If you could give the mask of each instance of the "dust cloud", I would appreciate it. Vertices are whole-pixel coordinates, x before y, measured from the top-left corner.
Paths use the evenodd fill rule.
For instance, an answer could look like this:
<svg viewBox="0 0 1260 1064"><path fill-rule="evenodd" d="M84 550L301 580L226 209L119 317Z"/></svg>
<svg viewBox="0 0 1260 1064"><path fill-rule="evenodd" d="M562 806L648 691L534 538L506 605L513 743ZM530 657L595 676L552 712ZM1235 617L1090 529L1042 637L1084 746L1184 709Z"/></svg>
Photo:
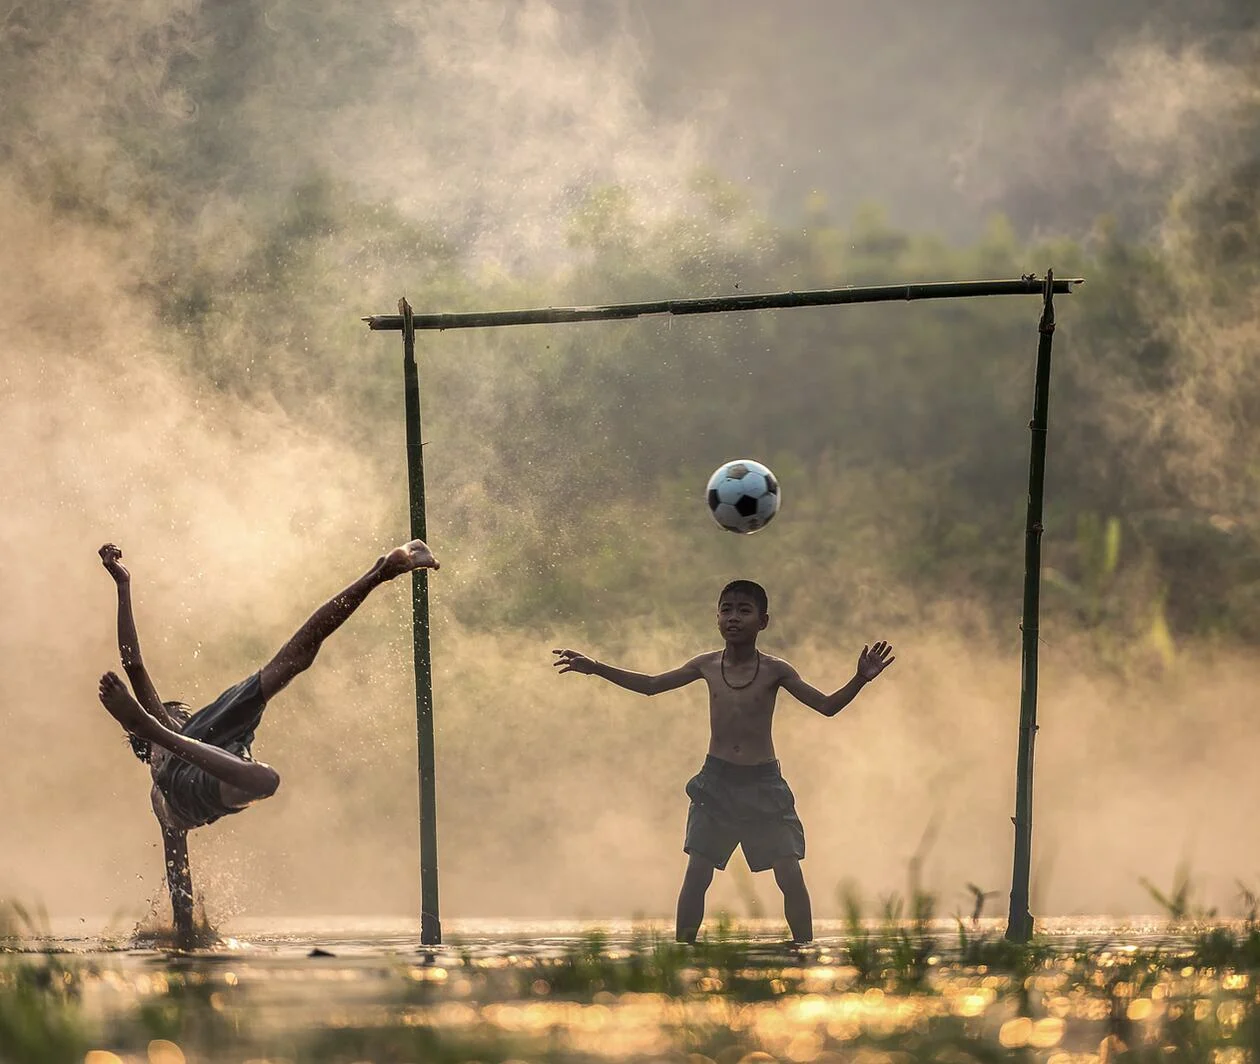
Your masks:
<svg viewBox="0 0 1260 1064"><path fill-rule="evenodd" d="M985 69L971 144L919 137L915 106L846 109L844 187L821 188L814 144L791 123L748 122L738 78L757 73L756 115L787 113L832 67L814 51L795 53L817 5L748 71L722 66L750 28L735 17L712 31L698 8L666 36L661 4L392 4L368 14L327 4L274 3L254 9L185 0L90 3L11 4L0 22L0 248L0 546L4 550L0 688L0 894L42 903L55 918L128 926L160 889L160 842L147 805L147 775L94 699L96 677L115 664L113 588L94 551L118 541L131 568L142 647L161 694L201 705L263 663L308 613L406 535L400 394L395 424L353 422L336 393L400 391L395 337L367 336L357 315L386 311L444 264L504 300L522 269L553 279L557 293L581 283L582 259L566 242L566 217L593 186L632 188L640 224L686 210L685 191L699 166L729 161L765 199L819 189L841 205L891 194L899 215L916 222L1006 207L1029 229L1049 224L1018 192L1044 145L992 135L1026 118ZM536 516L494 512L487 470L505 444L483 438L511 376L494 336L442 339L462 368L438 370L426 411L459 403L430 421L430 540L446 565L432 578L443 913L448 917L668 915L682 868L683 785L704 754L706 715L696 688L649 701L585 678L552 676L548 650L571 644L634 669L665 669L712 644L711 601L669 601L669 559L615 637L549 619L485 630L461 620L460 600L513 575L496 569L489 540ZM895 669L835 721L782 706L778 747L809 835L808 877L820 916L837 912L836 885L851 878L871 897L906 887L907 864L931 827L923 879L946 910L967 905L964 883L1007 889L1019 676L1015 606L1005 629L991 631L964 600L931 610L872 575L870 598L845 630L811 633L810 616L827 594L762 536L731 572L729 544L712 566L713 593L734 574L766 581L776 619L764 642L823 688L845 683L863 641L888 637L899 647ZM1188 858L1209 901L1227 906L1249 830L1255 666L1222 650L1188 648L1178 668L1119 679L1094 672L1089 646L1045 632L1036 832L1039 912L1129 912L1150 906L1137 878L1164 882ZM382 587L269 711L254 752L283 773L277 797L192 837L193 873L212 917L417 911L415 751L407 587ZM1256 85L1205 36L1155 23L1098 29L1096 69L1053 97L1071 161L1154 216L1158 198L1200 178L1204 151L1235 161ZM913 86L934 13L914 24L872 21L846 36L845 78ZM1201 380L1177 408L1146 412L1182 427L1175 450L1189 478L1223 452L1210 418L1237 378ZM298 253L286 227L327 189L363 210ZM1233 372L1245 373L1253 332L1197 301L1169 326L1229 340ZM957 102L997 43L978 34L948 76ZM380 233L396 220L426 233L427 251L394 246ZM711 906L742 911L747 899L737 876L719 879ZM912 181L915 143L926 168L953 157L955 180ZM1247 518L1228 477L1201 504ZM1066 56L1090 36L1078 19L1053 45ZM827 4L858 28L865 6ZM756 881L764 910L775 912L772 884Z"/></svg>

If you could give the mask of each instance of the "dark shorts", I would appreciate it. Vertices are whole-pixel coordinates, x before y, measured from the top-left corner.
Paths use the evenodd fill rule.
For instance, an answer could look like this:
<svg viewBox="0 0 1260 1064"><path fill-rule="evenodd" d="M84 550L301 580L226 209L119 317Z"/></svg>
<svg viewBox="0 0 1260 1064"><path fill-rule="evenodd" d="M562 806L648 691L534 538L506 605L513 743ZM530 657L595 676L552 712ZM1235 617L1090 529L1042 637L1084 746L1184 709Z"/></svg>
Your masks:
<svg viewBox="0 0 1260 1064"><path fill-rule="evenodd" d="M687 823L684 851L707 859L718 869L724 869L736 846L741 845L749 868L756 873L771 868L776 861L787 858L803 859L805 855L804 829L795 811L794 796L781 774L778 760L755 765L739 765L709 755L700 772L687 783L686 791L691 800Z"/></svg>
<svg viewBox="0 0 1260 1064"><path fill-rule="evenodd" d="M206 707L193 714L181 729L182 734L228 751L247 760L252 758L250 746L266 705L261 689L260 672L227 689ZM191 826L204 826L226 815L240 811L239 807L228 806L222 801L220 781L200 768L173 756L161 767L156 781L173 813Z"/></svg>

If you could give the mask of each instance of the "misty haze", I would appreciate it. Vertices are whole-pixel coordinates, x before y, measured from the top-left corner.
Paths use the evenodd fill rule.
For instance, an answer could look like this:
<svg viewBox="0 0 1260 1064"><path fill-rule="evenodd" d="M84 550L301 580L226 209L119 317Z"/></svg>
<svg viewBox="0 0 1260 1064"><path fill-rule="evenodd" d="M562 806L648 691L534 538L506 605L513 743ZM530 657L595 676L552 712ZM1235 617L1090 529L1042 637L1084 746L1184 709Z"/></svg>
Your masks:
<svg viewBox="0 0 1260 1064"><path fill-rule="evenodd" d="M361 322L407 298L419 314L1039 274L1088 279L1058 300L1046 491L1032 903L1035 916L1151 913L1145 879L1166 888L1188 867L1198 903L1233 912L1240 882L1256 888L1260 558L1260 30L1252 2L913 3L577 0L374 4L43 0L0 11L0 530L5 608L0 626L0 895L43 906L55 922L118 930L168 906L148 775L96 698L97 677L118 665L113 588L95 551L112 540L126 553L146 662L162 695L199 707L261 666L313 609L409 535L400 340ZM701 685L647 699L589 677L555 675L550 650L568 645L635 671L663 672L718 646L717 592L737 576L766 585L771 620L760 644L827 692L848 681L864 643L891 640L898 662L835 720L780 697L774 741L809 841L804 868L818 918L838 917L843 883L870 899L905 890L913 857L942 914L971 910L970 882L1004 899L1010 890L1025 495L1039 300L1017 297L419 334L429 540L443 565L430 579L442 918L670 918L684 866L685 785L705 757L708 719ZM212 921L418 914L416 743L410 595L405 578L377 591L268 710L253 751L284 777L275 798L190 835L193 880ZM763 534L725 536L703 506L706 477L741 455L766 461L783 483L783 509ZM710 891L709 911L780 913L778 890L736 858Z"/></svg>

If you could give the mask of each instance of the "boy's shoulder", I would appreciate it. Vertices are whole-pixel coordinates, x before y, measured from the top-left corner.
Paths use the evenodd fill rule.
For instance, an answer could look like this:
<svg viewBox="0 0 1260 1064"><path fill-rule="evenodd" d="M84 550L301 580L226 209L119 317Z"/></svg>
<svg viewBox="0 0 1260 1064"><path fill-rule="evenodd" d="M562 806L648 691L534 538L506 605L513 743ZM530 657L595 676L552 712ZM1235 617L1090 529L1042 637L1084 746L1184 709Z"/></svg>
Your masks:
<svg viewBox="0 0 1260 1064"><path fill-rule="evenodd" d="M790 674L797 670L786 660L764 651L760 651L761 668L768 673L777 677ZM704 672L710 669L716 670L720 668L724 655L724 651L719 649L711 651L704 652L692 658L688 664L695 666Z"/></svg>
<svg viewBox="0 0 1260 1064"><path fill-rule="evenodd" d="M796 671L794 667L787 660L763 651L761 653L763 668L767 668L775 673L779 675L785 675Z"/></svg>

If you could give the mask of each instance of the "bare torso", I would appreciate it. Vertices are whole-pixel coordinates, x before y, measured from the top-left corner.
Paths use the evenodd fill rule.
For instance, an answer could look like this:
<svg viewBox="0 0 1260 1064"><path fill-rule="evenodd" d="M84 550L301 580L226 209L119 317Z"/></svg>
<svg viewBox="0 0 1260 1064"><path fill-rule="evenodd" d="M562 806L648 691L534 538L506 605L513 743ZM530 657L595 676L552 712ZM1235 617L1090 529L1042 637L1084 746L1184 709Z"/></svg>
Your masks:
<svg viewBox="0 0 1260 1064"><path fill-rule="evenodd" d="M187 824L171 810L157 781L160 772L165 762L174 755L155 745L152 750L150 765L152 783L150 795L152 809L162 827L179 831L192 831L192 826Z"/></svg>
<svg viewBox="0 0 1260 1064"><path fill-rule="evenodd" d="M712 756L738 764L756 764L774 760L776 756L772 739L772 722L777 694L785 673L786 664L779 659L757 651L747 659L736 662L728 658L724 668L722 650L701 656L696 663L709 689L711 738L708 752Z"/></svg>

